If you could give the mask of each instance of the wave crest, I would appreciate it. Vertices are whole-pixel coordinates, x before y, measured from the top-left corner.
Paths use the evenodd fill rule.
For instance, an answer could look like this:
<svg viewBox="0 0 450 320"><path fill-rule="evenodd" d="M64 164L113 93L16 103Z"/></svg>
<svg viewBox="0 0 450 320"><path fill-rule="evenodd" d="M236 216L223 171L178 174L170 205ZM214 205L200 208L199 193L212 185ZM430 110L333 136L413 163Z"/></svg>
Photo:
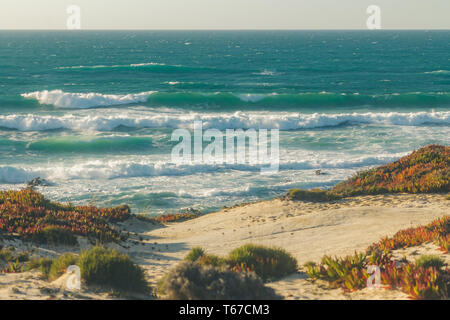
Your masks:
<svg viewBox="0 0 450 320"><path fill-rule="evenodd" d="M87 108L111 106L138 103L143 103L158 106L198 106L243 107L267 107L271 108L286 107L320 107L345 106L343 107L368 105L377 106L429 106L450 105L450 94L446 92L428 93L398 93L378 95L370 95L323 92L315 93L298 93L294 94L286 93L244 93L222 92L209 93L197 92L166 92L152 91L122 95L118 94L86 93L68 93L61 90L45 90L21 94L24 98L37 100L42 104L47 104L62 108Z"/></svg>
<svg viewBox="0 0 450 320"><path fill-rule="evenodd" d="M327 114L323 113L305 114L293 112L278 113L274 112L246 112L224 113L192 113L187 114L179 111L173 112L149 111L147 112L134 112L118 113L111 115L76 115L72 114L60 116L46 115L0 115L0 127L22 131L41 131L61 129L73 130L112 131L119 127L125 127L137 129L142 128L192 128L194 121L202 121L204 129L213 128L221 130L228 129L238 129L257 128L287 130L295 130L337 126L345 124L379 124L408 126L435 125L450 125L450 111L434 112L419 112L401 113L397 112L377 113L370 112L366 113L347 113Z"/></svg>
<svg viewBox="0 0 450 320"><path fill-rule="evenodd" d="M30 180L37 177L45 178L50 181L62 181L82 179L105 179L105 180L125 178L168 176L182 176L230 170L250 172L259 172L262 166L258 164L207 164L201 163L179 164L161 161L157 162L141 161L111 160L109 161L96 160L70 166L55 166L31 169L25 169L8 166L0 167L0 183L25 183ZM397 159L404 154L395 154L391 155L366 156L353 159L338 159L332 158L320 160L312 159L301 161L290 160L280 163L279 170L303 170L326 169L351 169L360 167L384 164Z"/></svg>
<svg viewBox="0 0 450 320"><path fill-rule="evenodd" d="M450 70L433 70L435 71L425 72L425 74L430 74L445 75L450 75Z"/></svg>
<svg viewBox="0 0 450 320"><path fill-rule="evenodd" d="M53 105L60 108L79 108L83 109L86 108L101 107L137 103L146 101L150 95L154 93L153 91L145 92L134 94L119 95L113 94L89 93L68 93L61 90L53 90L51 91L46 90L42 91L38 91L29 93L25 93L21 95L24 98L37 100L41 104Z"/></svg>

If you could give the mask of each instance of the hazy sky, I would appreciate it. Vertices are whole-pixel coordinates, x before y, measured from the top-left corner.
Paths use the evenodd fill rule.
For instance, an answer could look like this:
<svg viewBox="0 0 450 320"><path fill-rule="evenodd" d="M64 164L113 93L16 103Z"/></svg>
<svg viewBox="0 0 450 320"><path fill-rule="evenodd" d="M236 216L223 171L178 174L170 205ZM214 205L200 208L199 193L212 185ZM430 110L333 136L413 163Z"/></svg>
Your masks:
<svg viewBox="0 0 450 320"><path fill-rule="evenodd" d="M378 5L381 9L381 25L383 29L450 29L450 0L0 0L0 29L65 29L68 15L66 11L67 6L74 4L81 8L81 29L365 29L367 17L366 10L369 5Z"/></svg>

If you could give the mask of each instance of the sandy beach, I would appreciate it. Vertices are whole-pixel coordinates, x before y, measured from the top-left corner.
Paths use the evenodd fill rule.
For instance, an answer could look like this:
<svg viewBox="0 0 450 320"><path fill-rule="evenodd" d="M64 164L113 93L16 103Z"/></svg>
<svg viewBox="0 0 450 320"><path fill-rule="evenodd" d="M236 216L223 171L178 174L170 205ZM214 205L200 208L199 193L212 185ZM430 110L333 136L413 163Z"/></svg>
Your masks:
<svg viewBox="0 0 450 320"><path fill-rule="evenodd" d="M282 198L226 208L218 212L205 215L193 220L165 225L156 225L133 218L119 224L120 228L130 232L130 238L120 245L114 244L107 245L129 254L132 260L144 268L149 282L153 285L172 267L182 259L191 248L201 246L209 253L224 255L237 247L249 243L281 247L287 250L297 259L300 266L309 261L319 262L323 255L344 256L362 250L383 237L392 235L400 229L426 224L449 213L450 203L442 194L398 194L392 195L363 196L348 198L327 203L316 203L286 200ZM65 276L51 283L41 279L38 271L33 271L17 274L0 274L0 299L115 299L116 297L99 289L82 287L81 291L71 291L64 288ZM298 273L268 284L286 299L408 299L407 295L399 291L380 289L366 289L347 294L341 289L332 289L324 282L310 280L300 267ZM19 249L28 250L40 256L52 256L65 252L78 252L92 245L79 237L80 246L76 248L66 247L32 247L19 241L4 240L4 246L12 245ZM449 264L449 255L441 252L432 243L394 252L394 254L405 255L411 259L424 253L441 255Z"/></svg>

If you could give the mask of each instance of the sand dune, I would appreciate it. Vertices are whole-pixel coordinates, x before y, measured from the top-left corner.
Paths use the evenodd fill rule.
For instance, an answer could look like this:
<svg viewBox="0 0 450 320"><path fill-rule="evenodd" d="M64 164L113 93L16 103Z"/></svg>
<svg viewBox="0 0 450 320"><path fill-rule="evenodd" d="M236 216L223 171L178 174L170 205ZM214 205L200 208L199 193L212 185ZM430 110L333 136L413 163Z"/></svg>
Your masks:
<svg viewBox="0 0 450 320"><path fill-rule="evenodd" d="M283 247L297 258L300 266L309 261L319 261L324 254L341 256L351 254L356 250L363 250L368 246L383 237L392 235L399 230L412 226L425 224L450 212L450 201L444 199L444 195L421 195L400 194L396 195L363 196L345 199L330 203L320 203L296 202L279 199L238 206L203 216L194 220L162 226L153 225L133 218L119 225L132 233L130 239L121 246L115 244L109 245L130 255L133 260L145 268L150 283L155 284L166 271L180 261L192 247L200 246L211 253L224 255L233 249L247 243L251 243ZM366 289L349 294L340 289L330 289L326 283L310 281L300 269L296 275L268 284L287 299L407 299L406 295L400 291ZM112 298L104 293L86 287L80 292L72 293L61 287L61 282L51 284L39 279L38 272L28 272L23 274L0 275L0 298L73 299L85 299L89 298L106 299ZM57 254L64 249L58 248L35 248L37 253ZM417 249L425 252L436 250L429 243L426 247ZM86 248L90 245L85 241L80 243L80 249Z"/></svg>

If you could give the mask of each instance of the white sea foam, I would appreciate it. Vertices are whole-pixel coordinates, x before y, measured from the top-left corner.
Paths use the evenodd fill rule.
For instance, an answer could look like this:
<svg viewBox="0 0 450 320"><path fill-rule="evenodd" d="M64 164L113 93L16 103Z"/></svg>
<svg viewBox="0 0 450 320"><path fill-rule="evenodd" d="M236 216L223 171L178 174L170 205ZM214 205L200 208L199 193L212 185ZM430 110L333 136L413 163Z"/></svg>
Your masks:
<svg viewBox="0 0 450 320"><path fill-rule="evenodd" d="M433 70L435 71L425 72L425 74L450 74L450 70Z"/></svg>
<svg viewBox="0 0 450 320"><path fill-rule="evenodd" d="M92 160L72 165L55 165L40 167L25 168L8 166L0 167L0 183L24 183L36 177L41 177L53 181L58 181L82 179L90 180L99 179L110 179L144 177L175 176L195 175L205 173L215 173L225 170L231 170L249 172L259 172L261 167L257 164L252 165L248 164L216 164L198 163L178 164L161 161L154 162L146 160L130 161L132 160L111 160L107 161L99 160ZM326 157L320 160L314 159L306 159L301 161L289 160L280 162L280 171L295 170L336 169L348 169L382 164L396 160L404 154L386 154L375 156L366 156L353 159L344 159L334 156Z"/></svg>
<svg viewBox="0 0 450 320"><path fill-rule="evenodd" d="M276 72L268 70L262 70L264 71L254 73L252 73L256 75L267 76L272 76L276 74Z"/></svg>
<svg viewBox="0 0 450 320"><path fill-rule="evenodd" d="M87 108L111 106L136 103L141 102L145 102L151 94L155 93L154 91L144 92L133 94L120 95L112 94L90 93L70 93L59 90L53 90L51 91L46 90L42 91L39 91L21 94L21 96L28 99L36 99L41 104L53 105L60 108Z"/></svg>
<svg viewBox="0 0 450 320"><path fill-rule="evenodd" d="M254 103L262 100L266 98L268 96L264 94L240 94L238 95L237 95L241 101Z"/></svg>
<svg viewBox="0 0 450 320"><path fill-rule="evenodd" d="M30 180L39 176L39 173L24 169L10 166L2 166L4 167L0 167L0 183L13 183L11 184L20 183L24 183Z"/></svg>
<svg viewBox="0 0 450 320"><path fill-rule="evenodd" d="M124 65L98 65L86 66L82 65L78 66L73 66L61 67L55 68L59 70L76 69L99 69L118 68L135 67L156 66L165 66L165 64L161 63L147 62L149 63L143 63Z"/></svg>
<svg viewBox="0 0 450 320"><path fill-rule="evenodd" d="M293 112L245 112L223 113L197 113L193 112L187 113L174 109L170 112L160 111L155 108L148 111L136 110L105 110L80 114L52 115L36 115L32 114L12 115L0 115L0 127L25 131L39 131L59 129L100 131L109 131L121 126L133 128L152 128L156 127L175 128L191 128L194 121L203 121L204 128L228 129L251 128L258 128L288 130L308 129L315 128L337 126L348 123L412 126L418 126L430 124L445 125L450 125L450 111L432 112L411 112L407 113L391 112L346 113L328 114L323 113L305 114Z"/></svg>

